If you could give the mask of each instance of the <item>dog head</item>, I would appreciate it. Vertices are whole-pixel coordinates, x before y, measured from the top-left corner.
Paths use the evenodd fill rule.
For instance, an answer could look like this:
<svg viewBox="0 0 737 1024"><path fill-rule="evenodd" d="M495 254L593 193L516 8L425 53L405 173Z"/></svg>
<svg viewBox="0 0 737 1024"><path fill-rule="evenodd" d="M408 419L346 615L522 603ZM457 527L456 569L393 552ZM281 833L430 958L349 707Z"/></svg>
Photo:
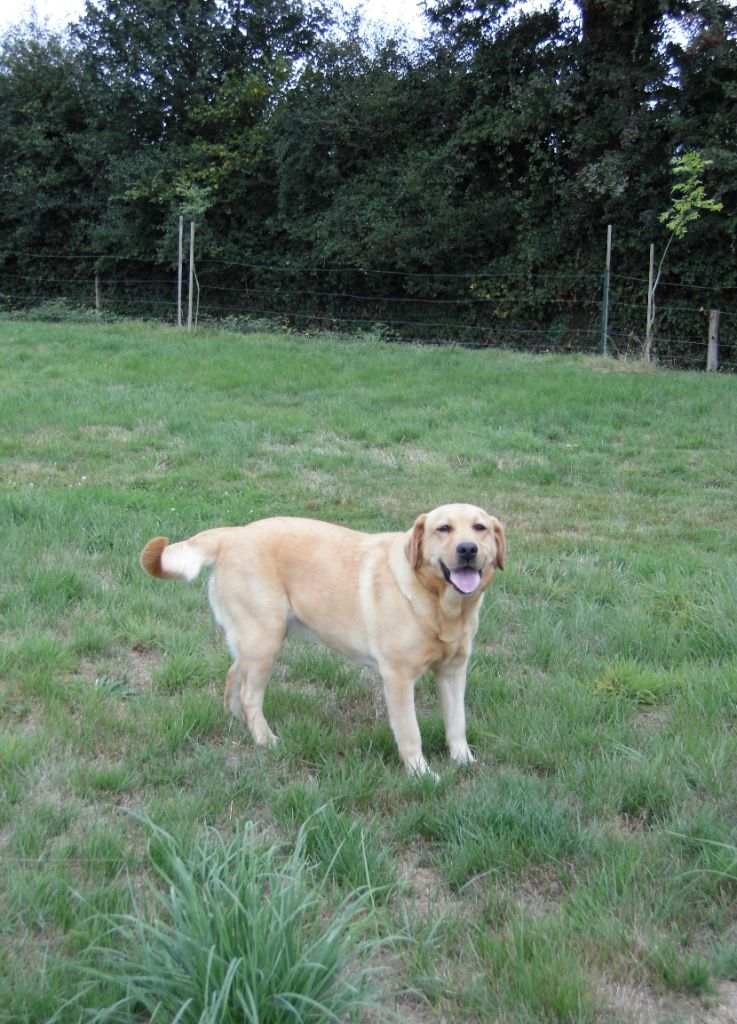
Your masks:
<svg viewBox="0 0 737 1024"><path fill-rule="evenodd" d="M479 595L485 589L497 568L503 571L505 559L505 537L502 525L497 519L478 507L465 504L448 504L418 517L407 536L405 551L408 562L425 584L438 591L444 586L449 586L463 596Z"/></svg>

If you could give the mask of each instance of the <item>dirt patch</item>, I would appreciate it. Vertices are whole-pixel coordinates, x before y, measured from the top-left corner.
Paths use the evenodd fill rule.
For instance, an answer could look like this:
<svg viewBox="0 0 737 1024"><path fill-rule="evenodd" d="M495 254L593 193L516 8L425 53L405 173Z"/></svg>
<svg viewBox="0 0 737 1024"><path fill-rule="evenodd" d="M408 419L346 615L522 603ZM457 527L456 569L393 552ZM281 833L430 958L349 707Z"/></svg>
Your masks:
<svg viewBox="0 0 737 1024"><path fill-rule="evenodd" d="M637 358L622 358L618 359L603 357L584 357L581 364L589 370L600 373L618 373L639 374L656 372L657 366L653 363Z"/></svg>
<svg viewBox="0 0 737 1024"><path fill-rule="evenodd" d="M699 1020L704 1024L737 1024L737 983L731 982L725 982L720 987L715 998L717 1005L707 1011L706 1016L694 1017L694 1024Z"/></svg>
<svg viewBox="0 0 737 1024"><path fill-rule="evenodd" d="M440 905L450 903L449 898L441 877L437 872L429 868L408 864L404 866L403 876L408 894L412 897L414 906L420 914L425 915L431 908L435 910Z"/></svg>
<svg viewBox="0 0 737 1024"><path fill-rule="evenodd" d="M669 1021L675 1024L737 1024L737 983L722 983L715 995L706 1003L687 999L656 994L645 987L638 987L624 983L608 983L602 989L600 995L616 1018L632 1024L664 1024Z"/></svg>
<svg viewBox="0 0 737 1024"><path fill-rule="evenodd" d="M441 461L443 457L436 453L417 447L399 443L395 448L381 448L373 447L366 450L365 454L373 461L381 465L395 468L405 465L423 465L437 461Z"/></svg>
<svg viewBox="0 0 737 1024"><path fill-rule="evenodd" d="M668 1019L674 1007L667 1009L663 1002L657 999L645 988L639 988L623 983L614 983L606 985L600 995L602 1000L619 1020L629 1021L633 1024L658 1024Z"/></svg>
<svg viewBox="0 0 737 1024"><path fill-rule="evenodd" d="M161 664L162 654L157 650L136 646L127 652L118 653L111 657L101 658L83 658L73 678L119 695L127 695L127 691L146 692L150 690L152 672Z"/></svg>
<svg viewBox="0 0 737 1024"><path fill-rule="evenodd" d="M524 467L533 466L543 467L550 465L550 460L547 456L529 453L529 454L510 456L498 456L493 459L499 472L506 473L511 473Z"/></svg>
<svg viewBox="0 0 737 1024"><path fill-rule="evenodd" d="M402 882L402 891L405 901L410 904L413 916L436 919L452 909L454 913L458 912L463 903L450 892L441 874L432 868L419 864L416 858L408 857L402 862L399 874Z"/></svg>
<svg viewBox="0 0 737 1024"><path fill-rule="evenodd" d="M137 646L131 650L127 674L132 684L139 687L147 686L150 682L152 672L154 668L158 667L161 661L161 655L159 651Z"/></svg>
<svg viewBox="0 0 737 1024"><path fill-rule="evenodd" d="M130 441L135 436L133 431L125 428L109 425L88 425L80 428L80 434L84 437L99 440L109 440L121 443L125 443Z"/></svg>

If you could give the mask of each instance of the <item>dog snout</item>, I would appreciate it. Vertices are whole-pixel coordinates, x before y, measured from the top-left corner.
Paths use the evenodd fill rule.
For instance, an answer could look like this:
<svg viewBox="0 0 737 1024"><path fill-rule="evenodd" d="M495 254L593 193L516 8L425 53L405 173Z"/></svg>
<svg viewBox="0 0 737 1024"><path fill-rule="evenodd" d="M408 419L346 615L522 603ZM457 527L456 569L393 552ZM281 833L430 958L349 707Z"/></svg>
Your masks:
<svg viewBox="0 0 737 1024"><path fill-rule="evenodd" d="M478 545L474 542L470 541L459 543L456 548L456 552L459 559L468 562L474 559L478 553Z"/></svg>

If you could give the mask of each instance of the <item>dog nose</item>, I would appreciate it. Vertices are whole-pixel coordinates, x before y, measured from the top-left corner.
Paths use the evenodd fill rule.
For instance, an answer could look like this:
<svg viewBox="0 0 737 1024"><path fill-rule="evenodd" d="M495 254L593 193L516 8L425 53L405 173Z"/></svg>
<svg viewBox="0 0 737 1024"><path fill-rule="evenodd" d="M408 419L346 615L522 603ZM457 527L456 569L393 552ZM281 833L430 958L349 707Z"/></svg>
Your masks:
<svg viewBox="0 0 737 1024"><path fill-rule="evenodd" d="M478 552L478 547L476 543L472 542L462 542L457 545L456 551L459 558L464 558L469 560L475 557Z"/></svg>

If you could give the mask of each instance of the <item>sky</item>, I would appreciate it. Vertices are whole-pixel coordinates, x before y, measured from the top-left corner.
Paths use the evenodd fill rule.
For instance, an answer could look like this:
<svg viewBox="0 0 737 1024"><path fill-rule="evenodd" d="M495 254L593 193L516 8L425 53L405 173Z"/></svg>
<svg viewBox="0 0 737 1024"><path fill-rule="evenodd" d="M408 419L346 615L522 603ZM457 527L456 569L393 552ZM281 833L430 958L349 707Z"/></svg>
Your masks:
<svg viewBox="0 0 737 1024"><path fill-rule="evenodd" d="M59 29L81 16L84 10L84 0L5 0L0 7L0 33L20 21L27 20L33 9L42 23L48 18L49 28ZM410 37L424 35L423 0L343 0L343 6L349 10L360 7L369 21L393 28L397 27L404 28Z"/></svg>

